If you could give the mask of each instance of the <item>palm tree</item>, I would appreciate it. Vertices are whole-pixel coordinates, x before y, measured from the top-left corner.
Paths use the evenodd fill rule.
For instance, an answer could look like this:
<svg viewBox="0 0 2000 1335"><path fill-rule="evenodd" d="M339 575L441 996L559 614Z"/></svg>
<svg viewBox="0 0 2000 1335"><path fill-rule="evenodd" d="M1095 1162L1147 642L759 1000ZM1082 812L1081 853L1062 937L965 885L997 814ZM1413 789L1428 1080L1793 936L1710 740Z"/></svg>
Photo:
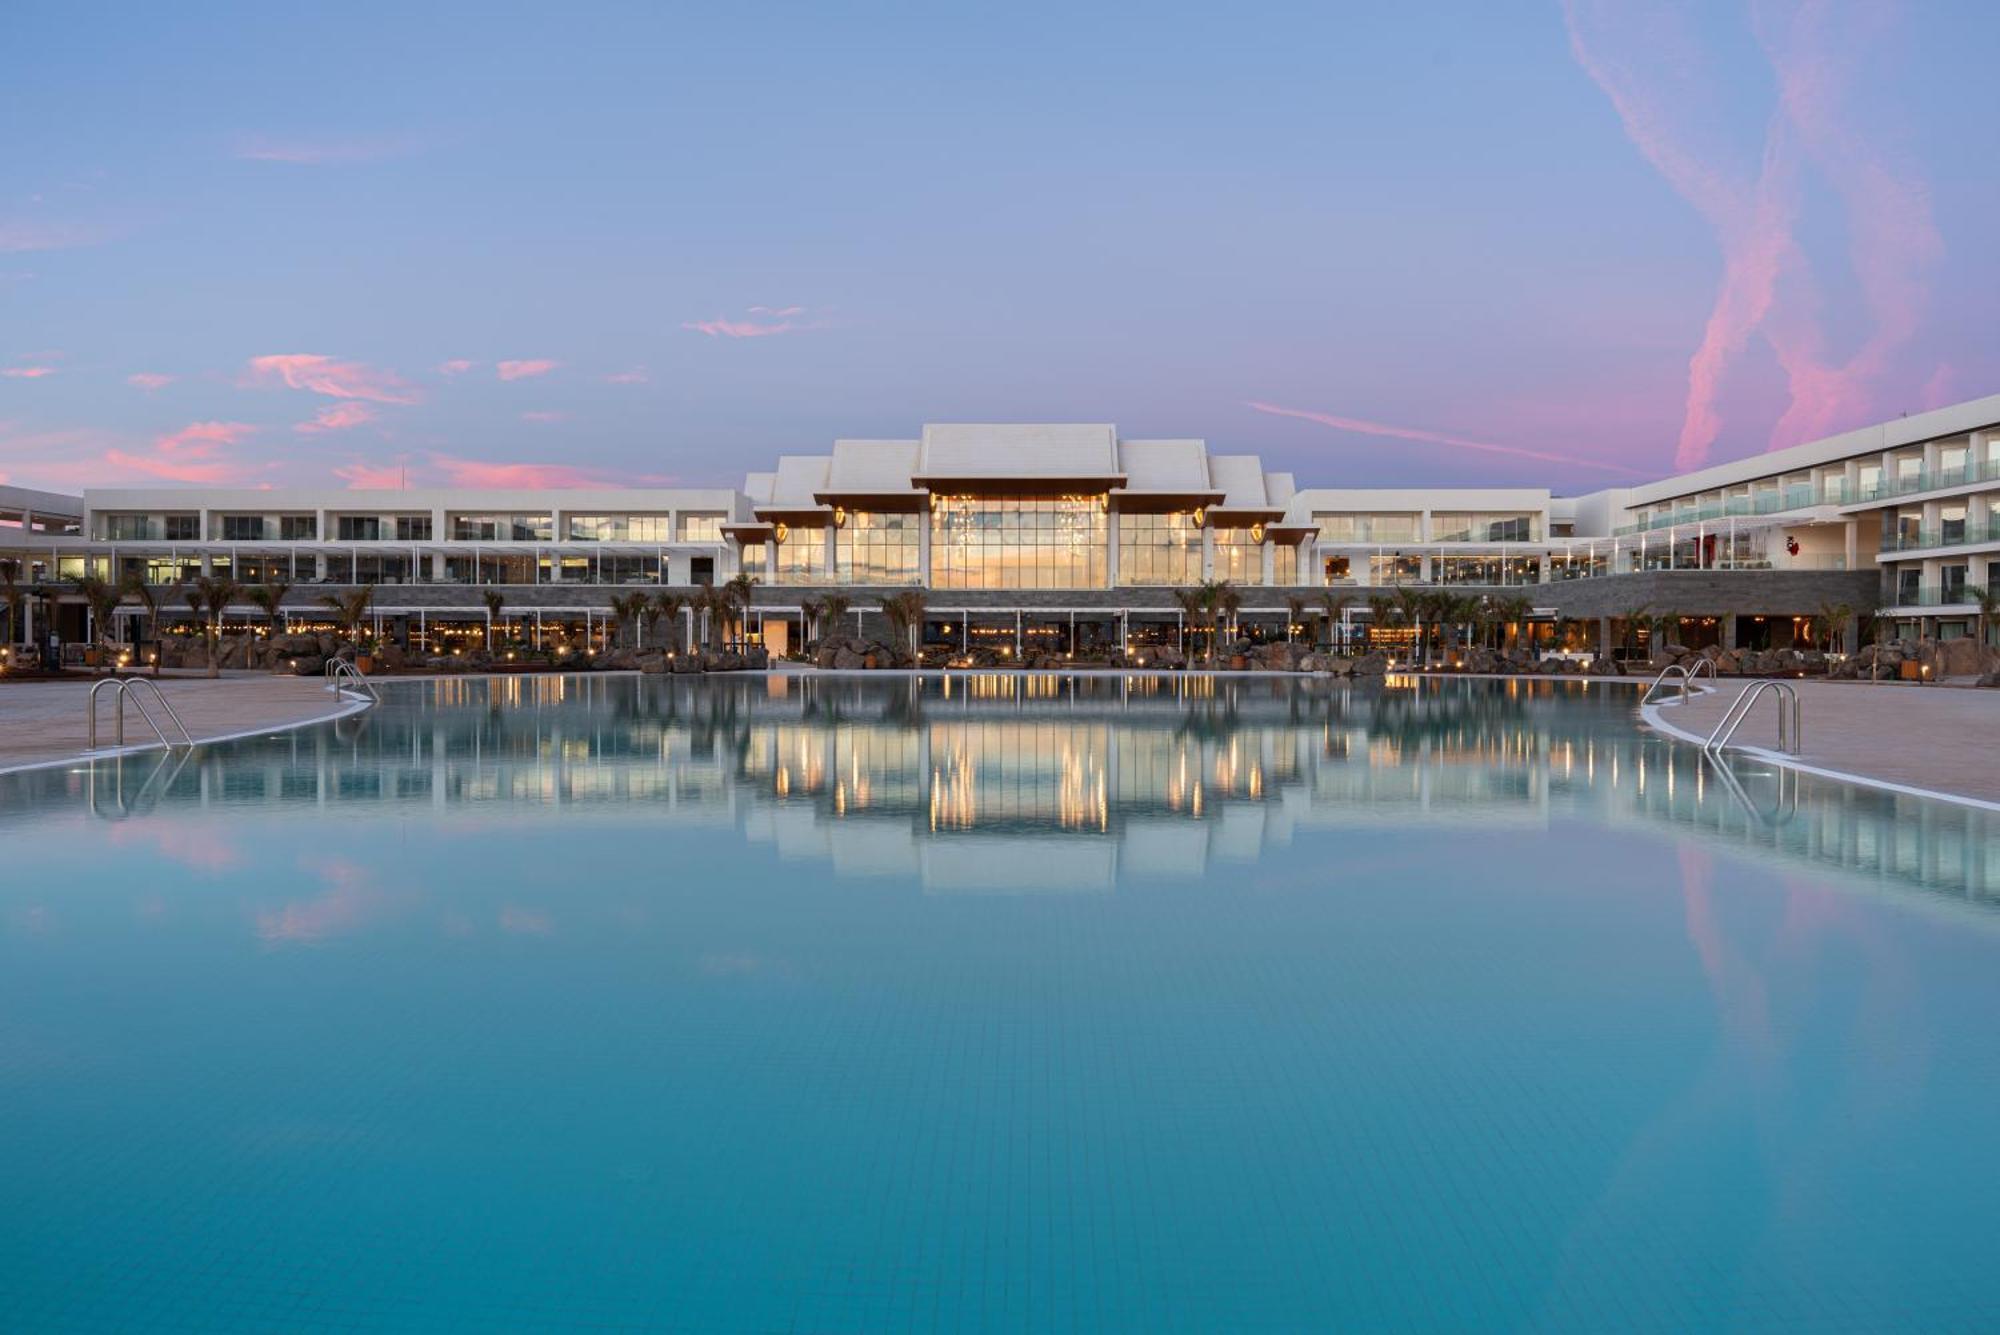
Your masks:
<svg viewBox="0 0 2000 1335"><path fill-rule="evenodd" d="M319 601L332 611L340 633L359 646L361 628L365 620L375 587L372 582L344 594L324 594Z"/></svg>
<svg viewBox="0 0 2000 1335"><path fill-rule="evenodd" d="M1218 631L1211 634L1209 652L1211 666L1215 665L1218 653L1219 628L1224 621L1228 621L1233 635L1235 628L1235 619L1242 603L1241 593L1227 580L1210 582L1204 585L1212 608L1212 620Z"/></svg>
<svg viewBox="0 0 2000 1335"><path fill-rule="evenodd" d="M1388 595L1374 594L1365 599L1370 613L1368 641L1371 650L1379 633L1385 630L1389 623L1400 616L1401 609L1396 599Z"/></svg>
<svg viewBox="0 0 2000 1335"><path fill-rule="evenodd" d="M15 559L0 560L0 600L4 600L8 616L7 634L4 640L0 640L0 648L9 648L20 641L22 632L23 612L27 599L27 590L20 584L21 562Z"/></svg>
<svg viewBox="0 0 2000 1335"><path fill-rule="evenodd" d="M1426 614L1426 607L1430 600L1430 595L1420 594L1412 586L1398 585L1393 594L1399 620L1413 627L1415 634L1413 657L1420 663L1427 661L1424 642Z"/></svg>
<svg viewBox="0 0 2000 1335"><path fill-rule="evenodd" d="M1643 627L1650 628L1651 615L1649 606L1643 604L1626 610L1622 615L1625 645L1628 651L1636 651L1636 639L1638 631Z"/></svg>
<svg viewBox="0 0 2000 1335"><path fill-rule="evenodd" d="M742 640L747 633L747 615L758 580L749 574L738 573L721 586L724 610L737 628L737 639Z"/></svg>
<svg viewBox="0 0 2000 1335"><path fill-rule="evenodd" d="M1318 596L1318 601L1321 607L1325 625L1325 638L1330 645L1333 639L1335 626L1339 623L1343 613L1353 603L1353 595L1343 593L1339 594L1324 590Z"/></svg>
<svg viewBox="0 0 2000 1335"><path fill-rule="evenodd" d="M1285 600L1287 608L1287 642L1289 643L1294 639L1295 628L1304 621L1307 605L1307 598L1299 595L1288 595Z"/></svg>
<svg viewBox="0 0 2000 1335"><path fill-rule="evenodd" d="M1533 609L1533 602L1529 597L1513 596L1498 600L1492 605L1492 609L1511 643L1502 647L1519 647L1528 629L1528 619Z"/></svg>
<svg viewBox="0 0 2000 1335"><path fill-rule="evenodd" d="M148 583L141 569L135 569L127 573L122 585L123 591L137 600L144 610L146 621L145 638L156 645L152 660L152 674L158 677L160 669L158 647L158 616L163 599L179 589L183 579L177 576L169 585L158 586Z"/></svg>
<svg viewBox="0 0 2000 1335"><path fill-rule="evenodd" d="M798 647L802 650L813 640L817 624L824 615L824 603L820 599L812 597L801 598L800 607L802 621L801 630L801 642Z"/></svg>
<svg viewBox="0 0 2000 1335"><path fill-rule="evenodd" d="M1670 643L1679 643L1679 634L1681 623L1685 619L1679 611L1666 611L1653 616L1650 623L1657 645L1662 647Z"/></svg>
<svg viewBox="0 0 2000 1335"><path fill-rule="evenodd" d="M680 646L681 625L680 619L689 602L688 597L664 591L654 595L653 606L656 616L666 619L671 629L670 652L677 651Z"/></svg>
<svg viewBox="0 0 2000 1335"><path fill-rule="evenodd" d="M247 590L246 597L266 614L269 633L273 637L278 634L283 600L292 587L290 583L282 580L268 580L263 583Z"/></svg>
<svg viewBox="0 0 2000 1335"><path fill-rule="evenodd" d="M199 615L206 613L204 636L207 653L207 677L219 677L219 636L221 619L228 607L242 594L241 586L226 576L199 576L187 594L189 604Z"/></svg>
<svg viewBox="0 0 2000 1335"><path fill-rule="evenodd" d="M490 654L493 648L493 635L495 624L500 621L505 598L501 590L489 587L482 591L482 597L487 613L486 640L486 649Z"/></svg>
<svg viewBox="0 0 2000 1335"><path fill-rule="evenodd" d="M117 608L123 599L123 589L98 575L85 575L72 578L71 583L84 598L90 610L94 640L103 660L100 665L109 669L113 657L111 633Z"/></svg>
<svg viewBox="0 0 2000 1335"><path fill-rule="evenodd" d="M651 604L651 597L641 590L625 596L610 599L610 615L608 619L607 636L613 648L617 647L627 627L633 630L635 648L643 628L643 621Z"/></svg>
<svg viewBox="0 0 2000 1335"><path fill-rule="evenodd" d="M1823 602L1819 608L1815 619L1826 641L1826 652L1839 652L1844 649L1847 629L1852 622L1854 614L1851 606L1845 603L1831 603Z"/></svg>
<svg viewBox="0 0 2000 1335"><path fill-rule="evenodd" d="M1206 585L1194 588L1173 589L1171 594L1182 613L1182 638L1181 651L1184 656L1188 655L1187 631L1191 628L1200 630L1208 613L1209 605Z"/></svg>
<svg viewBox="0 0 2000 1335"><path fill-rule="evenodd" d="M852 598L837 594L828 594L820 600L822 609L822 635L827 634L827 627L837 629L853 606Z"/></svg>
<svg viewBox="0 0 2000 1335"><path fill-rule="evenodd" d="M706 644L711 651L720 652L725 622L733 605L733 599L719 587L711 586L698 590L694 597L694 606L698 612L706 615Z"/></svg>
<svg viewBox="0 0 2000 1335"><path fill-rule="evenodd" d="M921 591L912 589L879 598L882 610L890 622L893 630L915 658L919 652L918 634L922 629L927 600Z"/></svg>
<svg viewBox="0 0 2000 1335"><path fill-rule="evenodd" d="M1990 584L1981 586L1968 586L1966 592L1967 598L1978 605L1977 627L1980 648L1988 647L1990 628L2000 616L2000 589Z"/></svg>

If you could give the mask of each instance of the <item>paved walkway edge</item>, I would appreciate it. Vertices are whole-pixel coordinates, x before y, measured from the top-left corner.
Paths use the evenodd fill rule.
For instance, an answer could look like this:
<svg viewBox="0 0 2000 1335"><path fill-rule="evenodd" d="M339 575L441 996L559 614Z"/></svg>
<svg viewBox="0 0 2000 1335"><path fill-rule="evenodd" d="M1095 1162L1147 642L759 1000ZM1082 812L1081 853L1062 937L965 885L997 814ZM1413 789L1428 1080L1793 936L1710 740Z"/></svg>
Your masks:
<svg viewBox="0 0 2000 1335"><path fill-rule="evenodd" d="M193 749L197 750L208 745L295 730L345 718L371 707L375 702L366 698L354 698L352 691L343 690L341 694L346 706L329 713L232 732L199 738ZM67 757L0 767L0 775L73 765L171 748L157 740L150 743L140 743L81 752Z"/></svg>
<svg viewBox="0 0 2000 1335"><path fill-rule="evenodd" d="M1749 756L1794 771L1898 794L2000 812L2000 802L1937 790L1927 789L1805 763L1796 757L1761 747L1739 746L1729 748L1730 752ZM1676 740L1702 748L1707 739L1676 727L1664 720L1662 713L1665 703L1643 704L1639 710L1641 718L1649 727ZM1702 694L1714 693L1715 688L1699 687Z"/></svg>

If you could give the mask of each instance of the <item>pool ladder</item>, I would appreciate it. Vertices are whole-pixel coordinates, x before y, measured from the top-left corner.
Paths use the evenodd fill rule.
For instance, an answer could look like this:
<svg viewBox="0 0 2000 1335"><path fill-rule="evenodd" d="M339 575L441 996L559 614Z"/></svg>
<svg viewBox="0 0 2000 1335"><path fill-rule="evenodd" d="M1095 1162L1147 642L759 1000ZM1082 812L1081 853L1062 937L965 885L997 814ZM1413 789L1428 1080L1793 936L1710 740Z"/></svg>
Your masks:
<svg viewBox="0 0 2000 1335"><path fill-rule="evenodd" d="M1749 683L1727 710L1703 746L1704 753L1715 754L1729 746L1734 734L1766 691L1773 692L1778 701L1778 748L1791 755L1799 755L1802 739L1799 694L1789 683L1773 678L1765 678Z"/></svg>
<svg viewBox="0 0 2000 1335"><path fill-rule="evenodd" d="M1688 700L1690 687L1705 672L1712 680L1717 677L1715 661L1706 657L1697 657L1695 664L1691 669L1676 662L1666 666L1648 687L1640 702L1642 707L1653 702L1657 693L1669 680L1677 677L1681 703L1685 704Z"/></svg>
<svg viewBox="0 0 2000 1335"><path fill-rule="evenodd" d="M332 657L327 660L324 669L327 679L329 692L336 694L349 687L345 683L353 683L352 689L366 693L375 703L380 703L381 698L377 689L362 672L346 659Z"/></svg>
<svg viewBox="0 0 2000 1335"><path fill-rule="evenodd" d="M129 699L142 718L155 733L161 743L169 748L181 747L192 748L197 744L181 719L155 682L144 677L120 678L112 677L97 682L91 687L87 704L87 750L98 750L98 695L102 690L112 689L115 702L113 746L123 747L125 743L125 703ZM179 742L170 737L147 707L144 695L150 693L180 736Z"/></svg>

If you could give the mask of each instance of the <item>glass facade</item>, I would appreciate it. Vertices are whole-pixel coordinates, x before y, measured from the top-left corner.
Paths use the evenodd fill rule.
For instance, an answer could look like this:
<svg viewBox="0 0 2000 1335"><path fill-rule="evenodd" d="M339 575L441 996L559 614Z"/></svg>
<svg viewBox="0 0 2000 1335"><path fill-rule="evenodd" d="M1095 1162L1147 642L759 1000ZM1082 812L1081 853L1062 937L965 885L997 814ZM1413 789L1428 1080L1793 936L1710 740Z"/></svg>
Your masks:
<svg viewBox="0 0 2000 1335"><path fill-rule="evenodd" d="M722 527L726 517L719 513L691 513L680 516L680 540L684 542L719 542L722 538Z"/></svg>
<svg viewBox="0 0 2000 1335"><path fill-rule="evenodd" d="M1261 585L1265 583L1263 568L1264 543L1247 528L1218 528L1213 531L1214 543L1213 579L1239 585Z"/></svg>
<svg viewBox="0 0 2000 1335"><path fill-rule="evenodd" d="M606 515L586 516L572 515L566 520L569 539L583 541L665 543L672 541L672 526L670 517L665 515Z"/></svg>
<svg viewBox="0 0 2000 1335"><path fill-rule="evenodd" d="M1167 513L1121 513L1118 518L1119 537L1118 582L1122 585L1186 586L1201 583L1203 563L1203 531L1190 510Z"/></svg>
<svg viewBox="0 0 2000 1335"><path fill-rule="evenodd" d="M548 541L552 533L552 518L547 514L479 515L464 514L451 516L451 533L453 541Z"/></svg>
<svg viewBox="0 0 2000 1335"><path fill-rule="evenodd" d="M931 518L932 586L948 589L1102 588L1107 580L1107 514L1098 496L937 496Z"/></svg>
<svg viewBox="0 0 2000 1335"><path fill-rule="evenodd" d="M819 527L791 527L784 540L775 544L776 561L774 582L781 585L813 585L832 583L827 556L826 529Z"/></svg>
<svg viewBox="0 0 2000 1335"><path fill-rule="evenodd" d="M1298 546L1290 543L1274 544L1272 549L1273 583L1280 586L1293 586L1300 584L1300 555Z"/></svg>
<svg viewBox="0 0 2000 1335"><path fill-rule="evenodd" d="M869 585L914 584L920 581L921 515L917 513L858 511L848 513L843 524L835 529L836 581L846 584Z"/></svg>
<svg viewBox="0 0 2000 1335"><path fill-rule="evenodd" d="M1337 513L1315 512L1312 521L1320 529L1320 540L1339 543L1414 542L1418 536L1418 515L1414 513Z"/></svg>
<svg viewBox="0 0 2000 1335"><path fill-rule="evenodd" d="M1445 542L1516 542L1539 541L1539 516L1529 513L1435 513L1432 518L1432 541Z"/></svg>

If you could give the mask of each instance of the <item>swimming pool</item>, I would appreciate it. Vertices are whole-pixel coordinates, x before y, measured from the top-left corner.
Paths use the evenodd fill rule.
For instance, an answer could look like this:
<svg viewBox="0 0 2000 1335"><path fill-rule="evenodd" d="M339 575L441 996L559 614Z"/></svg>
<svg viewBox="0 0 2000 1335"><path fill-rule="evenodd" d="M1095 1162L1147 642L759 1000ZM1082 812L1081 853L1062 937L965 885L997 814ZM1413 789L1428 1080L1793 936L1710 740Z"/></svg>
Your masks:
<svg viewBox="0 0 2000 1335"><path fill-rule="evenodd" d="M1632 691L1577 683L1003 676L974 678L526 678L391 685L381 707L340 723L200 750L0 777L0 1308L15 1329L665 1328L686 1330L1519 1328L1970 1329L2000 1323L1988 1228L2000 1189L2000 823L1982 811L1702 761L1634 726Z"/></svg>

